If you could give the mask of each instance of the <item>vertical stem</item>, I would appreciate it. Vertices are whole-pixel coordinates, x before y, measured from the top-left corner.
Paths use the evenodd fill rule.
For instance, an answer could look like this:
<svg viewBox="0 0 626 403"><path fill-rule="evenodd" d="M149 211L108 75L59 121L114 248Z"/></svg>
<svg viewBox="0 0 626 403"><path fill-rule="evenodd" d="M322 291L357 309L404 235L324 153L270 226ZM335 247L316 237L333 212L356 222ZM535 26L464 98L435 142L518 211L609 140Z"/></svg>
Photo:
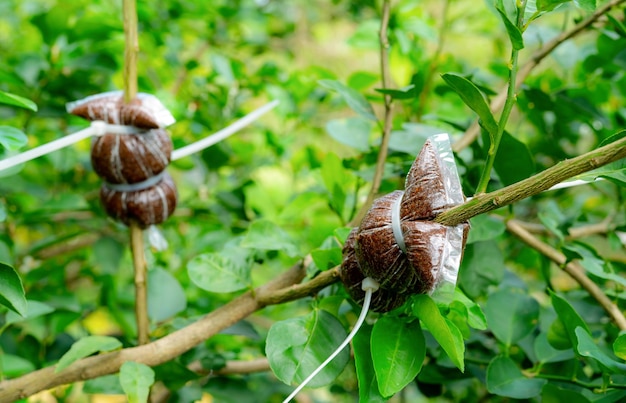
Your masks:
<svg viewBox="0 0 626 403"><path fill-rule="evenodd" d="M135 0L123 0L123 14L125 38L124 80L124 98L127 103L133 100L138 92L137 79L137 57L139 49L138 40L138 26L136 6Z"/></svg>
<svg viewBox="0 0 626 403"><path fill-rule="evenodd" d="M149 343L149 322L147 310L147 267L144 250L143 231L136 223L132 223L130 227L130 232L131 250L133 258L133 263L135 275L134 279L136 300L135 304L135 308L138 336L138 344L141 345Z"/></svg>
<svg viewBox="0 0 626 403"><path fill-rule="evenodd" d="M509 63L509 76L506 100L498 124L498 130L495 136L492 140L488 152L487 159L476 190L476 194L485 193L489 182L496 155L508 120L511 112L516 101L516 81L518 70L518 61L519 49L518 51L512 43L511 57ZM521 31L523 26L526 1L518 1L517 18L517 26Z"/></svg>
<svg viewBox="0 0 626 403"><path fill-rule="evenodd" d="M147 267L145 256L143 237L143 232L137 223L131 222L129 230L130 234L131 252L133 257L135 293L136 298L135 309L138 337L138 345L147 344L149 341L149 323L147 311L147 285L146 280L147 274ZM138 26L136 6L135 0L123 0L123 12L125 39L124 82L124 99L126 103L131 102L136 96L138 91L137 76L137 57L139 48L138 41Z"/></svg>
<svg viewBox="0 0 626 403"><path fill-rule="evenodd" d="M353 218L352 223L358 224L365 215L372 203L381 185L384 172L384 167L388 152L388 147L392 126L392 99L390 95L384 93L384 117L382 138L371 188L369 192L365 203L355 217ZM388 54L389 44L387 32L390 15L390 0L384 0L383 3L381 25L379 33L380 49L380 59L382 86L383 89L388 88L390 83L389 58Z"/></svg>

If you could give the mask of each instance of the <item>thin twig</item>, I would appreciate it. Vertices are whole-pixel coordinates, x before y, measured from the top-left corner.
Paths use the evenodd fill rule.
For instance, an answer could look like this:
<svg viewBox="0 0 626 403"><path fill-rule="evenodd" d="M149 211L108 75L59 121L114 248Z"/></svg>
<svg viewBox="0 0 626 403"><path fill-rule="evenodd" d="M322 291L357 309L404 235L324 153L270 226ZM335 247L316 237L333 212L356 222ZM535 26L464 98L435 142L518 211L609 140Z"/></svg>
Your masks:
<svg viewBox="0 0 626 403"><path fill-rule="evenodd" d="M577 24L568 31L562 33L550 41L540 49L536 51L533 55L519 70L516 87L519 88L537 65L556 49L559 45L583 32L587 32L586 29L613 8L625 2L626 0L613 0L598 8L593 14ZM480 132L480 128L476 120L466 131L462 138L461 138L452 145L453 151L458 152L471 144L478 136ZM505 88L491 101L490 108L494 113L502 108L507 98L507 88Z"/></svg>
<svg viewBox="0 0 626 403"><path fill-rule="evenodd" d="M392 126L392 97L388 94L383 94L384 104L384 117L382 139L378 154L377 161L371 187L365 202L352 221L352 223L359 223L365 215L375 198L381 186L386 161L388 153L388 147ZM383 5L381 23L379 34L380 50L380 62L382 86L383 90L389 88L390 82L389 57L388 53L390 45L387 34L390 15L390 0L384 0Z"/></svg>
<svg viewBox="0 0 626 403"><path fill-rule="evenodd" d="M445 0L443 6L440 25L439 28L437 46L433 55L427 72L424 79L424 84L417 102L417 108L415 114L415 121L420 122L426 106L426 101L431 93L431 88L435 74L439 65L439 59L443 51L446 35L449 30L448 27L448 14L450 6L450 0Z"/></svg>
<svg viewBox="0 0 626 403"><path fill-rule="evenodd" d="M135 292L136 299L135 306L138 340L139 345L149 343L149 323L147 311L147 284L146 279L147 265L145 260L145 256L143 236L143 231L136 222L131 222L130 226L130 236L131 250L133 257ZM136 97L138 89L137 78L137 58L139 49L138 40L138 26L136 6L136 0L124 0L123 4L125 43L124 78L124 99L126 103L130 102Z"/></svg>
<svg viewBox="0 0 626 403"><path fill-rule="evenodd" d="M149 324L147 302L147 264L145 258L143 231L134 221L130 226L131 251L133 256L135 295L136 299L135 304L135 310L137 327L138 341L138 345L147 344L149 341Z"/></svg>
<svg viewBox="0 0 626 403"><path fill-rule="evenodd" d="M511 185L486 194L482 194L461 205L452 208L438 215L434 221L447 225L456 225L478 215L513 203L528 197L538 194L554 185L572 177L626 157L626 137L619 140L571 159L565 160L531 177Z"/></svg>
<svg viewBox="0 0 626 403"><path fill-rule="evenodd" d="M135 98L138 91L137 76L137 60L139 48L138 39L138 26L136 6L135 0L123 0L123 12L125 39L124 79L124 99L127 104Z"/></svg>
<svg viewBox="0 0 626 403"><path fill-rule="evenodd" d="M612 319L620 330L626 330L626 319L621 311L585 273L585 270L576 261L567 262L567 258L557 250L542 241L533 235L528 231L516 220L509 220L506 224L508 231L517 237L529 246L536 250L554 262L568 274L598 302Z"/></svg>

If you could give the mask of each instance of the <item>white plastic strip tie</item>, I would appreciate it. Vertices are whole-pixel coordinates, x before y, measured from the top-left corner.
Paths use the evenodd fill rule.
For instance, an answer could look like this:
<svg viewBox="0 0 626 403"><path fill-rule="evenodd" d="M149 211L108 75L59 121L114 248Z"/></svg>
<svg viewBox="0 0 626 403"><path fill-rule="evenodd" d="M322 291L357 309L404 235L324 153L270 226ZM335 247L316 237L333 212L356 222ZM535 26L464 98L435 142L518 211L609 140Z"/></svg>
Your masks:
<svg viewBox="0 0 626 403"><path fill-rule="evenodd" d="M173 151L171 157L172 161L191 155L219 142L235 133L251 123L278 105L279 101L275 100L257 109L223 129L203 139Z"/></svg>
<svg viewBox="0 0 626 403"><path fill-rule="evenodd" d="M102 121L93 121L89 127L40 146L5 159L0 161L0 171L5 170L66 147L85 139L95 136L100 136L109 133L130 134L139 132L141 130L130 126L124 126L108 124Z"/></svg>
<svg viewBox="0 0 626 403"><path fill-rule="evenodd" d="M396 199L391 209L391 222L394 238L398 246L402 252L406 254L406 244L404 239L400 221L400 214L401 204L404 193Z"/></svg>
<svg viewBox="0 0 626 403"><path fill-rule="evenodd" d="M379 283L370 277L366 277L362 282L362 290L365 291L365 296L361 312L352 330L346 338L335 351L302 382L282 403L288 403L332 360L347 346L354 337L362 325L367 315L371 301L373 292L377 291L379 287Z"/></svg>
<svg viewBox="0 0 626 403"><path fill-rule="evenodd" d="M109 189L120 192L131 192L143 190L153 186L159 183L162 179L165 173L165 170L158 174L147 179L141 182L130 184L125 183L119 184L112 184L104 181L104 185Z"/></svg>

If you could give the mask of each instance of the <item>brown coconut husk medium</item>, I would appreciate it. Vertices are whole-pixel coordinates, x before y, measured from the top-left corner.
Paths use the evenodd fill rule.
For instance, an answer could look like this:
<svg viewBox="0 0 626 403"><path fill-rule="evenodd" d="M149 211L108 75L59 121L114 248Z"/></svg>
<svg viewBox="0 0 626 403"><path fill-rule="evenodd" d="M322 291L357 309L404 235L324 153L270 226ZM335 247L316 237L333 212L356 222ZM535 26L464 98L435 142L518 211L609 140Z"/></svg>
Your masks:
<svg viewBox="0 0 626 403"><path fill-rule="evenodd" d="M350 295L360 304L364 295L360 283L364 277L371 277L380 284L379 290L373 294L373 305L376 311L384 312L397 307L406 301L411 294L431 293L442 281L456 282L456 276L470 225L466 222L453 227L442 225L432 221L438 214L463 201L458 174L449 167L455 161L445 160L452 157L447 136L428 139L407 175L405 192L395 191L375 201L358 228L352 231L343 249L344 257L341 269L341 277ZM395 235L392 217L393 209L399 209L397 226Z"/></svg>
<svg viewBox="0 0 626 403"><path fill-rule="evenodd" d="M173 146L171 140L165 129L153 129L144 133L134 134L107 134L97 137L92 144L91 153L91 161L95 172L107 182L115 184L126 183L136 183L144 181L162 172L169 165Z"/></svg>
<svg viewBox="0 0 626 403"><path fill-rule="evenodd" d="M106 183L102 185L100 192L100 197L102 204L108 215L115 219L119 220L128 225L134 221L138 223L141 228L146 228L152 225L160 224L169 218L174 211L177 203L177 192L173 180L169 174L164 173L162 179L156 184L141 190L129 191L122 191L113 189Z"/></svg>

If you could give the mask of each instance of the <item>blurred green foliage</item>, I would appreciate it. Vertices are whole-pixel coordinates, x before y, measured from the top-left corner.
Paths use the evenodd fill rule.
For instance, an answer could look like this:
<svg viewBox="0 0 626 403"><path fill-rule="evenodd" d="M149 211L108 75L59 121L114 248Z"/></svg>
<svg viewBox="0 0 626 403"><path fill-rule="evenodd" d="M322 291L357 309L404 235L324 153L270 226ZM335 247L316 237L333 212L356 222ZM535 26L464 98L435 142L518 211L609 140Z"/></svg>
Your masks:
<svg viewBox="0 0 626 403"><path fill-rule="evenodd" d="M181 196L176 214L160 228L170 245L166 251L149 250L149 308L153 337L166 335L229 301L244 289L265 283L313 251L310 275L337 265L346 227L369 191L380 140L383 92L395 98L393 128L381 194L403 187L404 176L427 136L444 130L458 140L476 117L457 92L488 103L507 83L511 28L504 25L492 1L393 0L389 31L392 89L381 89L379 58L380 1L296 0L181 1L160 0L137 5L140 26L139 89L158 96L178 120L169 130L177 148L209 135L271 99L281 101L275 110L239 134L200 153L169 166ZM546 226L542 237L582 265L621 311L626 307L624 233L624 162L606 171L613 180L584 187L547 193L475 219L456 290L410 301L421 308L381 318L392 323L399 341L425 325L423 346L403 347L426 356L425 362L392 368L410 379L386 379L384 392L372 380L381 365L381 356L367 357L369 334L383 344L382 325L364 328L354 344L358 355L328 387L304 391L316 401L377 401L398 391L391 401L557 401L564 396L581 401L614 402L626 398L626 379L623 374L624 340L598 303L541 255L504 231L502 220L513 217ZM108 219L98 201L99 180L90 167L89 142L85 141L6 172L0 180L0 258L3 278L19 283L11 266L19 273L27 300L27 319L0 307L0 370L6 379L57 363L74 342L89 335L115 336L125 348L136 342L132 266L125 227ZM86 122L65 113L66 102L121 87L124 41L120 1L6 0L0 3L0 158L40 145L86 126ZM599 21L585 33L560 45L522 84L489 188L499 188L596 147L626 124L626 35L623 6ZM333 285L314 297L267 308L153 371L170 391L172 402L195 401L206 393L223 402L278 402L293 389L268 372L242 376L202 378L185 367L198 362L204 370L220 369L227 360L249 360L264 356L270 327L318 316L348 329L359 312L340 285ZM524 31L521 66L545 43L584 18L605 1L536 1L527 1L527 17L539 17ZM485 134L456 155L466 195L473 194L485 160L489 137ZM98 393L123 393L135 379L104 377L56 392L57 401L75 402ZM609 221L609 231L571 239L570 229ZM357 386L357 375L372 382Z"/></svg>

